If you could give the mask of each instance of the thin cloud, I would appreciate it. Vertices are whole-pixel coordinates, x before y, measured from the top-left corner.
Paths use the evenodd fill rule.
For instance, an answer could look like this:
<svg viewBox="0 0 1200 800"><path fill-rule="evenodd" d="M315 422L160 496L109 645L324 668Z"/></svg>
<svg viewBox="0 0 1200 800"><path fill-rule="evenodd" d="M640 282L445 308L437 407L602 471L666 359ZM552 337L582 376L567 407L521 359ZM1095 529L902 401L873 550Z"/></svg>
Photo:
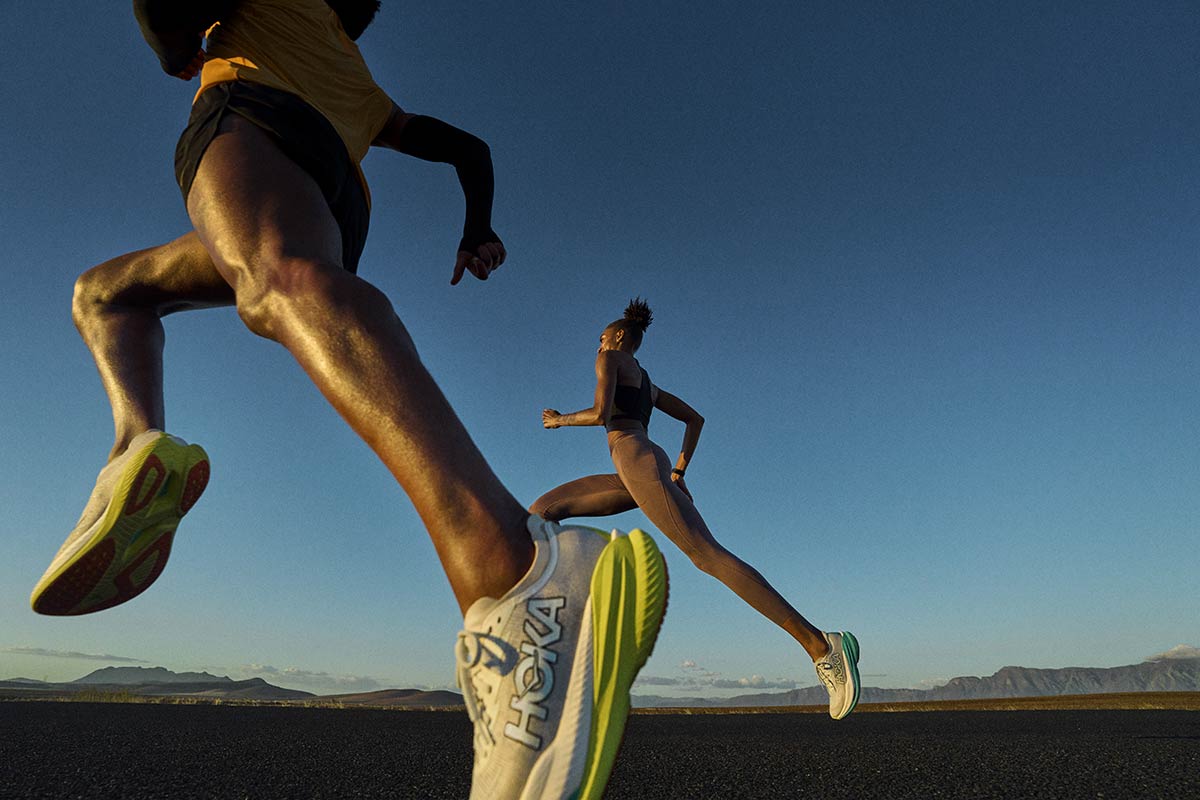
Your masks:
<svg viewBox="0 0 1200 800"><path fill-rule="evenodd" d="M150 662L137 658L107 654L86 653L75 651L67 651L28 647L0 647L0 652L14 654L78 660L103 661L113 663L145 664Z"/></svg>
<svg viewBox="0 0 1200 800"><path fill-rule="evenodd" d="M1200 648L1193 646L1184 644L1180 644L1164 652L1151 656L1145 659L1145 661L1177 660L1178 659L1200 659Z"/></svg>
<svg viewBox="0 0 1200 800"><path fill-rule="evenodd" d="M306 670L295 667L279 668L271 665L249 664L239 668L240 674L251 677L260 677L271 682L287 683L311 688L332 689L340 693L366 692L383 688L383 684L375 677Z"/></svg>
<svg viewBox="0 0 1200 800"><path fill-rule="evenodd" d="M640 676L636 681L639 685L656 686L680 686L681 680L677 678L664 677L658 676Z"/></svg>
<svg viewBox="0 0 1200 800"><path fill-rule="evenodd" d="M784 689L788 690L797 688L799 684L794 680L769 680L760 675L754 675L735 679L719 679L712 681L711 685L715 688L724 689Z"/></svg>
<svg viewBox="0 0 1200 800"><path fill-rule="evenodd" d="M697 664L696 660L686 659L680 663L680 669L687 673L689 678L696 679L714 678L719 677L720 673L709 670Z"/></svg>

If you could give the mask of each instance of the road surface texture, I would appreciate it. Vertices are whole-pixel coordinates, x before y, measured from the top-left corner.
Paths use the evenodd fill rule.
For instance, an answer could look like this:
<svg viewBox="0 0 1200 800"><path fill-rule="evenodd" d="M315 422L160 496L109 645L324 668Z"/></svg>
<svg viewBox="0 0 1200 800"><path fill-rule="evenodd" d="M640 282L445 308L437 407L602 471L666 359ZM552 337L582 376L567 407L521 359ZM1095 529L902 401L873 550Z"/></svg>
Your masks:
<svg viewBox="0 0 1200 800"><path fill-rule="evenodd" d="M948 798L1200 798L1200 713L1183 711L862 712L837 723L816 714L634 715L607 796L610 800L660 798ZM0 702L0 797L105 800L223 798L465 798L469 789L471 758L470 727L464 713L351 709L56 702Z"/></svg>

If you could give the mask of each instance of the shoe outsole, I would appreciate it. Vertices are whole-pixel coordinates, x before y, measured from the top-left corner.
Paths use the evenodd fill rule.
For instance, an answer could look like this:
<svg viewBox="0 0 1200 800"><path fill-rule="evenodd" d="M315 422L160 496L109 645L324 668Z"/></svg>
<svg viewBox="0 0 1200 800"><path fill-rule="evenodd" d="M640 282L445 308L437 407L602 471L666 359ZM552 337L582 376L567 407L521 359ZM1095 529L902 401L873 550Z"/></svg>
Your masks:
<svg viewBox="0 0 1200 800"><path fill-rule="evenodd" d="M594 671L593 708L587 756L579 790L571 795L572 800L599 800L605 789L621 745L630 708L630 689L638 673L652 653L667 607L669 587L666 563L653 540L643 531L635 529L626 536L615 537L602 553L593 572L591 594L594 637Z"/></svg>
<svg viewBox="0 0 1200 800"><path fill-rule="evenodd" d="M207 453L198 445L187 445L164 433L131 458L118 479L100 524L79 551L43 576L31 595L31 608L40 615L71 616L97 612L124 603L145 591L161 575L169 556L175 532L182 517L193 507L207 485L210 469Z"/></svg>
<svg viewBox="0 0 1200 800"><path fill-rule="evenodd" d="M847 708L834 719L841 719L850 714L858 704L860 695L861 685L859 674L858 665L860 650L856 637L848 631L841 632L842 644L845 655L846 667L849 678L853 684L853 696Z"/></svg>

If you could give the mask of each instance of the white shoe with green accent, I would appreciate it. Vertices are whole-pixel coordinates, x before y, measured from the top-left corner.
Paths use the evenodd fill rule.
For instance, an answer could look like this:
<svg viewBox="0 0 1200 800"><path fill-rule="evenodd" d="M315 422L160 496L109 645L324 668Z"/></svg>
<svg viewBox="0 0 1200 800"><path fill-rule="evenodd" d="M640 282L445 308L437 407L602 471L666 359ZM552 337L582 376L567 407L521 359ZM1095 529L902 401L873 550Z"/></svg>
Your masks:
<svg viewBox="0 0 1200 800"><path fill-rule="evenodd" d="M82 515L30 595L34 612L50 615L77 615L96 612L126 602L140 594L156 580L165 566L178 524L202 494L209 478L209 461L204 449L158 430L149 430L134 438L124 452L102 469Z"/></svg>
<svg viewBox="0 0 1200 800"><path fill-rule="evenodd" d="M598 800L607 784L622 738L630 706L629 689L656 642L667 601L666 565L651 537L638 529L625 536L579 527L564 528L535 516L528 523L535 546L535 561L526 576L501 599L481 598L468 609L456 648L457 677L474 729L475 756L471 800Z"/></svg>
<svg viewBox="0 0 1200 800"><path fill-rule="evenodd" d="M849 632L825 632L824 636L830 648L829 653L815 662L815 668L818 676L828 691L830 697L829 712L832 719L842 719L850 713L858 703L860 691L860 684L858 668L859 648L856 638Z"/></svg>

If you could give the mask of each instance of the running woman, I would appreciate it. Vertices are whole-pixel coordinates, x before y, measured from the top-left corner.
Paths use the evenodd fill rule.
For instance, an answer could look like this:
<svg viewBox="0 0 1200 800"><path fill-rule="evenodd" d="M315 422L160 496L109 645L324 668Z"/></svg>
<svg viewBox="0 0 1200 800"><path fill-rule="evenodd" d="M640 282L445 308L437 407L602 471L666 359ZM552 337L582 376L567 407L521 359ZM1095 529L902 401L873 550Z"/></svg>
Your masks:
<svg viewBox="0 0 1200 800"><path fill-rule="evenodd" d="M830 694L830 716L840 720L852 711L859 699L858 644L851 632L823 632L812 625L776 591L760 573L718 543L697 510L684 479L704 423L703 417L683 400L654 385L635 355L652 320L651 308L639 298L629 302L622 319L612 322L602 331L595 366L597 381L592 407L569 414L546 408L541 415L546 429L568 426L604 426L616 474L591 475L566 483L541 496L531 507L531 512L552 521L581 516L607 516L638 508L691 559L698 568L720 580L741 598L796 639L812 659L818 676ZM673 466L664 451L646 435L651 415L655 408L687 425L681 451Z"/></svg>
<svg viewBox="0 0 1200 800"><path fill-rule="evenodd" d="M420 513L465 618L455 646L458 680L476 730L472 798L598 798L607 782L625 726L631 684L654 644L666 605L666 568L651 538L639 531L611 538L592 529L564 528L528 514L494 475L424 366L387 296L355 274L367 229L368 195L358 164L372 144L455 166L467 209L451 284L468 272L482 280L503 263L506 250L491 226L493 172L489 149L481 140L438 120L404 112L375 83L355 43L376 15L378 0L134 0L137 21L167 74L186 80L200 74L201 85L176 151L176 174L194 230L172 243L116 258L86 272L76 283L73 317L99 368L114 414L116 440L80 520L31 594L32 607L41 613L78 616L131 600L159 577L177 526L207 485L210 461L203 449L164 432L161 316L185 309L234 304L248 329L285 347L336 409L388 467Z"/></svg>

